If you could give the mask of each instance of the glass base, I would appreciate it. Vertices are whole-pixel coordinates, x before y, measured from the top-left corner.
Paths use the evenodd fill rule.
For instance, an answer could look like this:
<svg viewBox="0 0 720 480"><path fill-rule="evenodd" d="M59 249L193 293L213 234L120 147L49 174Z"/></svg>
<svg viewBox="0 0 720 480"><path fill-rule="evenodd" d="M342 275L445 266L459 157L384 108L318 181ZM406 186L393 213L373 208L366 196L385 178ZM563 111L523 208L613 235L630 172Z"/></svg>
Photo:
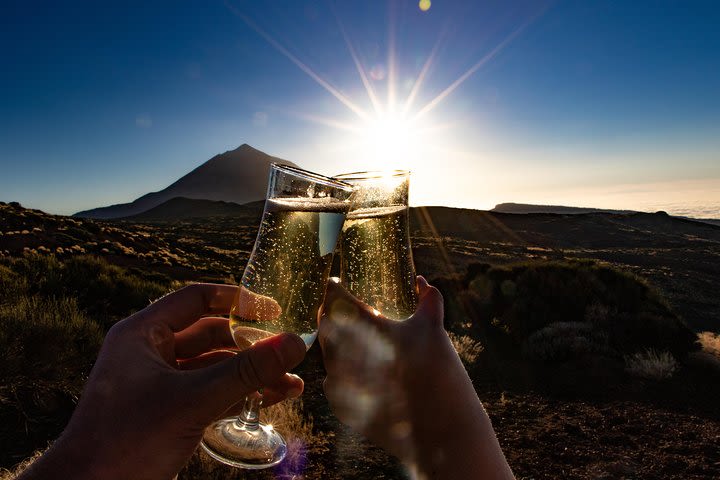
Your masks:
<svg viewBox="0 0 720 480"><path fill-rule="evenodd" d="M242 421L236 418L225 418L208 427L205 431L201 446L211 457L218 461L232 466L249 469L262 469L271 467L281 462L287 453L287 446L282 436L269 425L252 425L250 430Z"/></svg>

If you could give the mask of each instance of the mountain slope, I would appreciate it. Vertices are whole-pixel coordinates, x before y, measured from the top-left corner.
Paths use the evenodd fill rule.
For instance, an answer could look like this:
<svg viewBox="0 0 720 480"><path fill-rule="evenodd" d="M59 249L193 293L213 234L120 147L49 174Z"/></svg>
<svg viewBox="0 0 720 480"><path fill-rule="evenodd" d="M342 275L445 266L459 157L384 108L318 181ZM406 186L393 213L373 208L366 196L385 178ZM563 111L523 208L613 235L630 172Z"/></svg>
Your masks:
<svg viewBox="0 0 720 480"><path fill-rule="evenodd" d="M247 217L259 219L263 210L264 200L260 200L250 203L241 205L231 202L197 199L191 199L183 197L176 197L139 214L124 218L121 220L136 221L172 221L218 217Z"/></svg>
<svg viewBox="0 0 720 480"><path fill-rule="evenodd" d="M106 219L128 217L142 213L176 197L221 201L242 204L265 198L269 168L271 163L279 163L289 165L296 165L291 162L268 155L244 143L236 149L215 156L161 191L149 193L129 203L119 204L78 212L74 216L80 217Z"/></svg>

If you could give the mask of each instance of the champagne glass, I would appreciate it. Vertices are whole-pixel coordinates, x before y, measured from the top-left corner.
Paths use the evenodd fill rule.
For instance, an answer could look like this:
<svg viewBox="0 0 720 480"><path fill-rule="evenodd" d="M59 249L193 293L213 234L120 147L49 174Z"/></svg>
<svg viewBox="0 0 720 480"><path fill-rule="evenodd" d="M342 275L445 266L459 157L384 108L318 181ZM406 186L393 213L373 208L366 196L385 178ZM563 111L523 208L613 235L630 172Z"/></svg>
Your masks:
<svg viewBox="0 0 720 480"><path fill-rule="evenodd" d="M322 302L337 240L347 212L350 207L351 185L294 167L272 164L264 212L255 244L241 281L241 286L230 313L230 327L237 346L244 349L261 339L280 332L298 333L309 348L317 336L317 313ZM283 438L272 426L259 423L259 409L263 395L259 392L246 398L243 411L239 417L223 419L206 428L201 445L208 454L218 461L234 466L252 469L266 468L278 464L285 456L288 449Z"/></svg>
<svg viewBox="0 0 720 480"><path fill-rule="evenodd" d="M387 172L361 172L338 175L333 177L355 186L353 205L343 225L340 243L340 282L354 295L390 319L404 320L414 313L417 302L416 279L410 243L408 215L409 171L396 170Z"/></svg>

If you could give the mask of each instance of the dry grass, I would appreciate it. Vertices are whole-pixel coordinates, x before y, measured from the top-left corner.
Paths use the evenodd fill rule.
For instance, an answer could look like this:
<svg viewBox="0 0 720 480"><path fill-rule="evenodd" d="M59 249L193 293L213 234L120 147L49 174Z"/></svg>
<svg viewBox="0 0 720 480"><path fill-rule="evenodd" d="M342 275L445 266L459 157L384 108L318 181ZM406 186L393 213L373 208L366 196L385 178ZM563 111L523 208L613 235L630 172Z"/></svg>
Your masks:
<svg viewBox="0 0 720 480"><path fill-rule="evenodd" d="M476 362L480 354L485 349L479 341L473 340L469 335L459 335L449 331L448 335L454 347L462 361L466 365L470 365Z"/></svg>
<svg viewBox="0 0 720 480"><path fill-rule="evenodd" d="M698 341L701 346L701 351L691 353L688 358L688 362L689 364L711 369L717 372L720 372L720 334L714 333L709 331L705 331L698 334Z"/></svg>
<svg viewBox="0 0 720 480"><path fill-rule="evenodd" d="M34 454L21 462L12 469L8 469L0 468L0 480L14 480L26 469L36 460L44 453L44 450L37 450Z"/></svg>
<svg viewBox="0 0 720 480"><path fill-rule="evenodd" d="M303 405L300 399L285 401L262 410L262 421L273 425L284 437L288 445L288 452L284 461L276 467L266 471L250 472L223 465L211 458L199 449L179 475L178 479L209 480L229 480L253 478L272 479L295 479L304 478L302 474L307 466L307 459L308 453L323 453L327 451L329 441L325 435L313 432L313 420L303 412Z"/></svg>
<svg viewBox="0 0 720 480"><path fill-rule="evenodd" d="M716 356L720 358L720 334L714 333L709 331L705 331L698 334L698 340L702 348L702 351Z"/></svg>
<svg viewBox="0 0 720 480"><path fill-rule="evenodd" d="M634 376L651 380L662 380L670 378L678 370L678 363L670 352L658 352L652 349L648 349L643 352L639 352L625 357L626 371Z"/></svg>
<svg viewBox="0 0 720 480"><path fill-rule="evenodd" d="M313 420L304 416L302 400L296 399L282 402L263 410L263 422L272 424L282 433L288 444L288 453L285 460L277 468L262 472L249 472L244 470L226 466L214 460L198 449L178 476L179 479L208 480L236 480L251 478L263 478L285 480L300 478L307 465L307 454L311 451L318 453L327 451L328 441L325 435L313 433ZM0 480L14 480L38 458L43 454L44 450L38 450L30 457L11 469L0 469Z"/></svg>

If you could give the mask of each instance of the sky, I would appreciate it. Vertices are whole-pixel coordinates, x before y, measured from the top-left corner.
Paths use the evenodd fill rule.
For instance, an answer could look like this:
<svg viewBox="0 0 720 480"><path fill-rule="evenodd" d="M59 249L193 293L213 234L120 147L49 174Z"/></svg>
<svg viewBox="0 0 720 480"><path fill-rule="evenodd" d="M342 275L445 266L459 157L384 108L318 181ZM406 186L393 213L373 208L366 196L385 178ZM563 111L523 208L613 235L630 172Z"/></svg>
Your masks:
<svg viewBox="0 0 720 480"><path fill-rule="evenodd" d="M258 1L48 2L25 0L0 3L0 199L59 214L132 200L148 192L160 190L216 154L246 144L324 174L387 168L411 169L411 203L488 209L501 202L541 203L667 212L720 219L720 27L720 3L708 1L483 1Z"/></svg>

